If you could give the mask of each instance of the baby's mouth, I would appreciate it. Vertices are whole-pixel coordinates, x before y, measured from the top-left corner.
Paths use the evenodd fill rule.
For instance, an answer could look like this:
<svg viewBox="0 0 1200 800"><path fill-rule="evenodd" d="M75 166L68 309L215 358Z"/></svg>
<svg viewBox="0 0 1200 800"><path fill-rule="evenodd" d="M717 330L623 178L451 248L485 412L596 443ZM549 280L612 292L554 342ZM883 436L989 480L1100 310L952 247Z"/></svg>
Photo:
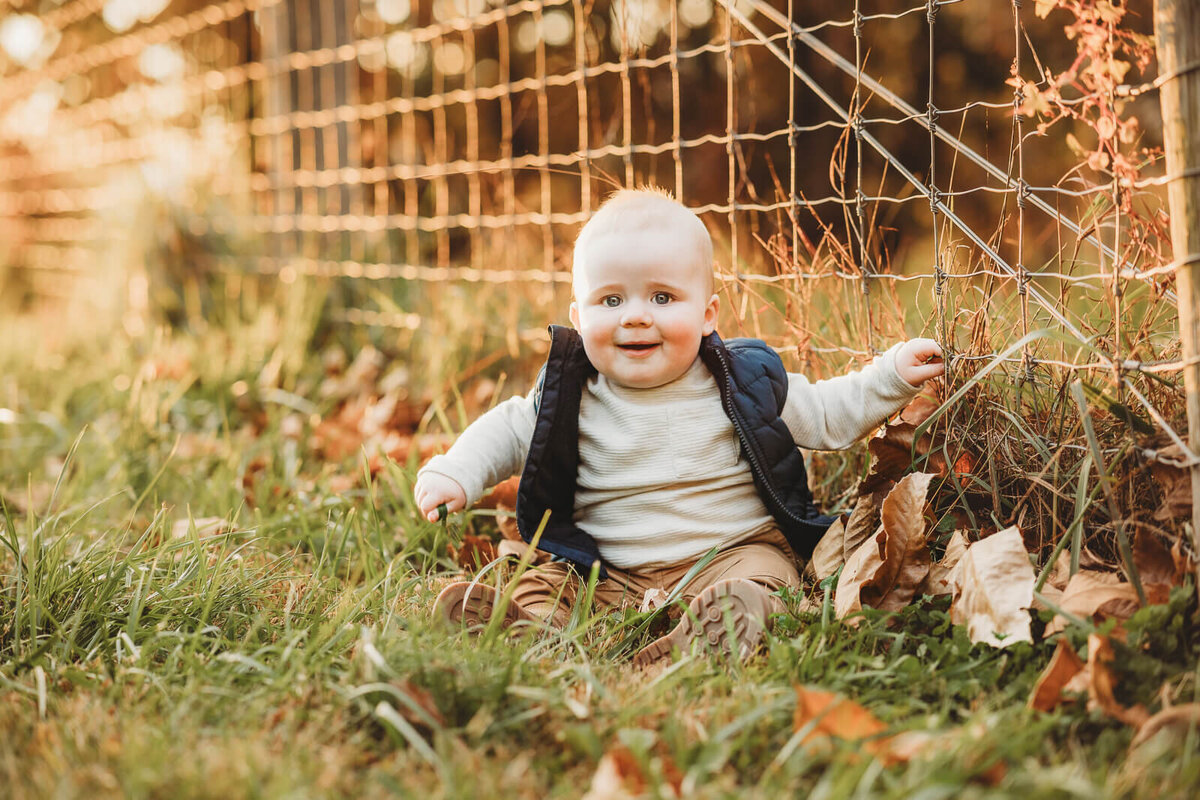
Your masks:
<svg viewBox="0 0 1200 800"><path fill-rule="evenodd" d="M624 343L617 346L621 349L633 352L645 352L659 346L658 343Z"/></svg>

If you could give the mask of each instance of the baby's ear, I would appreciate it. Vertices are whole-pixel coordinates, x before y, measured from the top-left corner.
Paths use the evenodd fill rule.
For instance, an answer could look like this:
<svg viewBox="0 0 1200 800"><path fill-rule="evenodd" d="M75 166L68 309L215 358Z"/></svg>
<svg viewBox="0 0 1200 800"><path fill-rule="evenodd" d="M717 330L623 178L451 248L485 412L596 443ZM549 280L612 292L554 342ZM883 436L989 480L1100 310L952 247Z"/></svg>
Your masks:
<svg viewBox="0 0 1200 800"><path fill-rule="evenodd" d="M708 335L715 331L717 321L719 306L719 296L714 293L709 299L705 309L703 328L702 329L703 335Z"/></svg>
<svg viewBox="0 0 1200 800"><path fill-rule="evenodd" d="M578 331L580 329L579 320L579 315L577 303L573 301L569 307L569 319L573 328L574 328Z"/></svg>

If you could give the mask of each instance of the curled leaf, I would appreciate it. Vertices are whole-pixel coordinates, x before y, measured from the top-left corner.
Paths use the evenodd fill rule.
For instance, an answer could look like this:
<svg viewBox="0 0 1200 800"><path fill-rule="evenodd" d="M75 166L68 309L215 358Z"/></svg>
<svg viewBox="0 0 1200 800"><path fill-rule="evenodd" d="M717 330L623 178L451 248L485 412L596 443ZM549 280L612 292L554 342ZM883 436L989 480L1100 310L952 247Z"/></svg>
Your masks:
<svg viewBox="0 0 1200 800"><path fill-rule="evenodd" d="M952 576L967 549L968 545L965 535L963 531L955 531L947 545L943 558L937 562L931 564L929 572L921 588L922 593L932 596L941 596L953 593Z"/></svg>
<svg viewBox="0 0 1200 800"><path fill-rule="evenodd" d="M909 604L928 575L930 561L925 534L924 507L926 495L932 475L923 473L905 476L883 501L880 531L850 556L839 580L834 601L835 615L842 618L866 605L886 610L897 610Z"/></svg>
<svg viewBox="0 0 1200 800"><path fill-rule="evenodd" d="M1057 605L1065 612L1084 619L1098 619L1116 618L1120 620L1128 619L1140 607L1136 591L1131 584L1119 581L1115 573L1108 573L1091 570L1080 570L1070 579ZM1066 628L1067 620L1058 614L1046 628L1045 635L1049 636Z"/></svg>
<svg viewBox="0 0 1200 800"><path fill-rule="evenodd" d="M845 536L845 524L843 519L839 518L829 527L814 549L813 554L807 566L806 571L815 581L819 581L833 574L844 563L843 544Z"/></svg>
<svg viewBox="0 0 1200 800"><path fill-rule="evenodd" d="M1049 663L1039 677L1028 701L1028 706L1033 709L1048 712L1066 700L1062 693L1084 669L1085 665L1068 641L1064 638L1059 640L1056 650Z"/></svg>
<svg viewBox="0 0 1200 800"><path fill-rule="evenodd" d="M1116 699L1114 693L1115 677L1108 665L1116 657L1112 645L1108 638L1097 634L1091 634L1088 638L1088 666L1091 676L1091 680L1088 686L1089 708L1098 708L1108 715L1125 723L1137 727L1148 721L1149 715L1146 709L1139 704L1131 707L1122 706Z"/></svg>
<svg viewBox="0 0 1200 800"><path fill-rule="evenodd" d="M1014 526L994 534L969 546L954 575L954 598L950 610L952 622L966 624L970 640L975 643L984 642L996 647L1004 647L1018 641L1032 642L1030 619L1027 609L1032 605L1035 576L1019 530Z"/></svg>

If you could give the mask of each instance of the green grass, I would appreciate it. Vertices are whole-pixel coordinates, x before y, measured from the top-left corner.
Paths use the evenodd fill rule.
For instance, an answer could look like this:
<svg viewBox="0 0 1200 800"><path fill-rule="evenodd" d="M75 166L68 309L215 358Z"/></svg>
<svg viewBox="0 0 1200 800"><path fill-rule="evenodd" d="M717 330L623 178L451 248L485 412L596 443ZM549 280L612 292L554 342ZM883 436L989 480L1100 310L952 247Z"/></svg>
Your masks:
<svg viewBox="0 0 1200 800"><path fill-rule="evenodd" d="M792 595L763 656L736 667L699 657L664 672L633 673L628 656L665 624L636 613L593 615L562 634L472 637L434 625L428 611L439 586L458 576L446 543L463 525L484 534L494 529L488 515L454 520L448 531L418 519L408 495L414 464L397 464L366 481L362 457L324 464L307 449L311 418L297 438L288 421L300 408L322 414L320 359L305 355L311 329L302 315L191 338L180 335L45 338L35 322L12 324L0 355L0 484L0 795L15 797L578 797L585 793L602 755L621 744L645 776L647 796L669 795L674 781L687 797L1185 797L1200 779L1194 741L1130 755L1131 730L1078 703L1048 715L1024 708L1030 689L1053 649L1047 642L999 651L971 644L949 621L945 601L923 601L896 615L867 612L856 628L800 610L800 598ZM1119 698L1156 707L1164 683L1181 703L1199 694L1194 592L1184 588L1167 605L1138 612L1117 663ZM813 747L792 734L796 684L841 691L894 728L939 733L941 746L906 764L886 767L852 742ZM187 521L212 516L229 521L219 534ZM361 479L339 493L329 487L346 476Z"/></svg>

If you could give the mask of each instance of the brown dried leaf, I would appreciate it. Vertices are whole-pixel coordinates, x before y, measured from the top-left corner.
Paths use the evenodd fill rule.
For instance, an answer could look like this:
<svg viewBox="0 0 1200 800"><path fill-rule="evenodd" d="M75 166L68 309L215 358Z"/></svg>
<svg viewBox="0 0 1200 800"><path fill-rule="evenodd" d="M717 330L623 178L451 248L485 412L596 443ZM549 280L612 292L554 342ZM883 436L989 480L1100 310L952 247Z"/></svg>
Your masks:
<svg viewBox="0 0 1200 800"><path fill-rule="evenodd" d="M918 473L904 477L884 500L881 513L882 523L887 539L884 569L864 594L864 599L873 606L886 610L898 610L909 604L924 581L930 569L930 559L926 536L924 510L929 483L934 476L927 473Z"/></svg>
<svg viewBox="0 0 1200 800"><path fill-rule="evenodd" d="M912 466L914 455L919 456L929 452L931 438L927 435L922 437L914 449L916 425L906 422L890 422L868 442L868 449L871 459L871 466L867 476L859 486L860 495L889 489Z"/></svg>
<svg viewBox="0 0 1200 800"><path fill-rule="evenodd" d="M1110 716L1138 728L1149 720L1149 714L1141 704L1130 707L1123 706L1115 699L1114 690L1115 677L1107 665L1116 657L1109 638L1096 634L1090 634L1088 638L1088 664L1091 674L1091 680L1088 686L1088 708L1098 708Z"/></svg>
<svg viewBox="0 0 1200 800"><path fill-rule="evenodd" d="M1181 584L1185 576L1194 573L1196 569L1196 564L1190 553L1185 552L1182 538L1171 547L1171 554L1176 570L1176 581Z"/></svg>
<svg viewBox="0 0 1200 800"><path fill-rule="evenodd" d="M815 581L819 581L833 574L845 561L843 551L843 544L845 536L845 524L843 518L837 518L819 541L805 570Z"/></svg>
<svg viewBox="0 0 1200 800"><path fill-rule="evenodd" d="M834 601L835 613L842 618L866 605L887 610L897 610L910 603L929 571L929 555L925 536L924 507L926 494L932 475L922 473L905 476L883 502L880 531L855 551L847 561L839 580Z"/></svg>
<svg viewBox="0 0 1200 800"><path fill-rule="evenodd" d="M1164 709L1150 717L1142 724L1130 745L1130 749L1136 749L1161 732L1167 730L1177 732L1177 738L1181 746L1189 731L1200 727L1200 704L1190 703Z"/></svg>
<svg viewBox="0 0 1200 800"><path fill-rule="evenodd" d="M926 421L940 405L937 399L938 386L941 382L935 381L926 384L925 389L911 401L900 413L899 417L901 421L917 427Z"/></svg>
<svg viewBox="0 0 1200 800"><path fill-rule="evenodd" d="M1028 700L1028 707L1040 711L1049 711L1068 700L1063 694L1064 690L1079 673L1084 670L1084 664L1066 638L1061 638L1050 662L1040 675Z"/></svg>
<svg viewBox="0 0 1200 800"><path fill-rule="evenodd" d="M877 493L864 495L858 499L845 525L842 553L842 563L848 562L851 555L859 549L865 541L877 532L880 520L880 507L887 492L883 491Z"/></svg>
<svg viewBox="0 0 1200 800"><path fill-rule="evenodd" d="M1157 584L1164 584L1168 586L1179 585L1181 576L1177 576L1176 565L1171 553L1156 535L1141 528L1135 535L1132 545L1134 563L1144 587Z"/></svg>
<svg viewBox="0 0 1200 800"><path fill-rule="evenodd" d="M1121 582L1115 574L1081 569L1071 578L1058 603L1061 609L1075 616L1086 619L1098 617L1102 619L1115 618L1122 620L1128 619L1140 607L1136 591L1130 583ZM1049 636L1066 628L1067 620L1057 614L1046 627L1045 635Z"/></svg>
<svg viewBox="0 0 1200 800"><path fill-rule="evenodd" d="M970 640L975 643L984 642L996 647L1003 647L1018 641L1032 642L1029 608L1033 599L1033 588L1036 578L1019 530L1013 526L969 546L953 576L954 598L951 607L951 620L957 624L966 624Z"/></svg>
<svg viewBox="0 0 1200 800"><path fill-rule="evenodd" d="M390 685L407 698L411 702L399 702L395 704L398 711L405 719L419 729L427 732L436 727L444 727L446 722L437 706L433 696L428 690L408 680L393 680Z"/></svg>
<svg viewBox="0 0 1200 800"><path fill-rule="evenodd" d="M833 606L836 618L843 619L862 608L861 594L862 586L872 580L881 568L886 547L886 534L881 530L874 538L866 542L849 557L840 576L835 590Z"/></svg>
<svg viewBox="0 0 1200 800"><path fill-rule="evenodd" d="M953 533L942 559L930 565L929 572L921 588L921 593L933 596L941 596L953 593L952 576L968 547L968 543L964 532L959 530Z"/></svg>
<svg viewBox="0 0 1200 800"><path fill-rule="evenodd" d="M464 534L462 545L456 548L451 546L450 550L453 558L463 569L473 572L497 557L497 547L491 540L484 537L468 534Z"/></svg>
<svg viewBox="0 0 1200 800"><path fill-rule="evenodd" d="M515 509L517 496L521 476L515 476L496 485L477 502L474 508L500 508Z"/></svg>
<svg viewBox="0 0 1200 800"><path fill-rule="evenodd" d="M1162 494L1162 501L1153 518L1158 521L1166 521L1189 518L1192 512L1192 492L1190 471L1178 465L1186 462L1183 450L1176 445L1172 445L1158 451L1151 465L1151 475L1159 487Z"/></svg>

